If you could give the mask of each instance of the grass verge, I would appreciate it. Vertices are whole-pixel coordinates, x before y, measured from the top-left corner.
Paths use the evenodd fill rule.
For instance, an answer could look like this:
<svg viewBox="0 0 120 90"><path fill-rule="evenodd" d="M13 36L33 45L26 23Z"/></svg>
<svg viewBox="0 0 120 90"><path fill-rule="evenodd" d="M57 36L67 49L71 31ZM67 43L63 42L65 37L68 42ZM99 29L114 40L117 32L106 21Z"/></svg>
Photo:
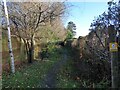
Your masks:
<svg viewBox="0 0 120 90"><path fill-rule="evenodd" d="M42 82L41 81L46 75L49 70L54 64L55 63L58 61L59 61L60 54L59 54L62 49L60 48L51 48L53 46L50 46L50 49L49 51L50 55L49 56L51 57L47 58L47 60L40 61L36 61L31 64L29 64L26 66L25 66L19 70L16 70L15 74L9 74L9 75L5 73L3 73L2 78L2 88L39 88L38 85L39 87L38 83ZM59 52L56 52L57 51Z"/></svg>

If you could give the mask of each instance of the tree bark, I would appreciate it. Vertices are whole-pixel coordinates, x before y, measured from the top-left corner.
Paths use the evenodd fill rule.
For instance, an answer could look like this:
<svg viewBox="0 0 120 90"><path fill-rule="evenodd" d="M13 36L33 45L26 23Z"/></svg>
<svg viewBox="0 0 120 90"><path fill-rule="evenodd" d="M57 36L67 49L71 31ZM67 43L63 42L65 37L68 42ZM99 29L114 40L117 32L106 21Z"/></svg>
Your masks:
<svg viewBox="0 0 120 90"><path fill-rule="evenodd" d="M28 40L23 39L25 45L27 58L29 64L30 60L30 46Z"/></svg>
<svg viewBox="0 0 120 90"><path fill-rule="evenodd" d="M12 48L11 38L10 27L9 19L8 14L6 2L6 0L4 0L4 6L5 14L7 21L8 35L8 44L9 52L11 60L11 69L12 73L15 73L14 58Z"/></svg>
<svg viewBox="0 0 120 90"><path fill-rule="evenodd" d="M27 40L23 39L23 40L25 44L27 56L28 63L32 63L32 62L34 58L34 44L33 40L34 42L34 37L32 37L30 41L30 42Z"/></svg>
<svg viewBox="0 0 120 90"><path fill-rule="evenodd" d="M31 39L31 43L29 44L31 44L29 48L29 61L27 62L31 63L32 63L32 62L34 59L34 34Z"/></svg>

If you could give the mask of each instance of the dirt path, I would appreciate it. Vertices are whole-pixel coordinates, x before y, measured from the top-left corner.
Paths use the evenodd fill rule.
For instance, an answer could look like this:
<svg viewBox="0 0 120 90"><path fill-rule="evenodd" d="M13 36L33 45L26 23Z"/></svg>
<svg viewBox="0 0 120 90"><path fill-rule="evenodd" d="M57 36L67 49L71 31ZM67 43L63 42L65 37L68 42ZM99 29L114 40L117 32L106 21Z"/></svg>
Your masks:
<svg viewBox="0 0 120 90"><path fill-rule="evenodd" d="M67 51L68 50L64 49L63 54L61 56L61 60L53 65L53 66L49 71L45 78L42 82L40 87L43 88L55 88L56 86L57 77L57 73L58 73L61 67L62 66L66 63L68 59L67 58Z"/></svg>

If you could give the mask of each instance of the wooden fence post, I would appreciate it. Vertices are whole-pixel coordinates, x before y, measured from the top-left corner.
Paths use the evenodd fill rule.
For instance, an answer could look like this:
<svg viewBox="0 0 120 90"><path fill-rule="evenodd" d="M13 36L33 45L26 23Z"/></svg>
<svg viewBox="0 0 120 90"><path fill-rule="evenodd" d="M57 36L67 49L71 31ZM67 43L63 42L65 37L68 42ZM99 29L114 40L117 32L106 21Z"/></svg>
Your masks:
<svg viewBox="0 0 120 90"><path fill-rule="evenodd" d="M116 42L115 43L115 39L117 32L114 28L114 25L110 25L108 28L109 40L109 47L111 58L111 74L112 84L112 88L118 88L118 46Z"/></svg>
<svg viewBox="0 0 120 90"><path fill-rule="evenodd" d="M118 87L120 87L120 32L119 30L118 41L118 85L119 83Z"/></svg>

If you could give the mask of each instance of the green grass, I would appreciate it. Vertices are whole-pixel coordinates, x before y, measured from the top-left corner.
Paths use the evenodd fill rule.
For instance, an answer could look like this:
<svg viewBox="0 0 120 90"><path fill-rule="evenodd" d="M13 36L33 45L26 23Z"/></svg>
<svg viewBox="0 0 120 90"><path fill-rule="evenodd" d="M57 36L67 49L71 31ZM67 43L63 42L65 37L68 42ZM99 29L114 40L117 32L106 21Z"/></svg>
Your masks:
<svg viewBox="0 0 120 90"><path fill-rule="evenodd" d="M76 67L74 65L74 60L72 60L76 58L73 56L72 55L73 53L69 47L68 50L67 50L69 54L68 57L69 55L68 59L69 59L67 63L62 67L57 75L57 87L60 88L109 88L108 86L110 83L108 80L104 79L99 82L95 83L90 81L90 79L88 79L80 77L81 74L82 76L82 73L79 73L78 69L76 69Z"/></svg>
<svg viewBox="0 0 120 90"><path fill-rule="evenodd" d="M3 80L2 78L3 87L10 87L15 88L19 87L23 88L28 87L36 87L37 85L40 81L40 79L44 78L48 70L52 65L54 62L47 62L49 61L43 62L36 62L38 61L35 62L31 65L27 66L21 70L20 71L16 71L16 72L15 74L11 74L9 75L3 74Z"/></svg>
<svg viewBox="0 0 120 90"><path fill-rule="evenodd" d="M41 81L46 75L49 70L54 64L56 62L60 60L57 58L60 58L60 54L57 54L63 50L59 48L51 48L53 47L52 45L48 47L50 47L49 54L50 52L50 56L47 60L39 61L35 61L31 64L29 64L26 66L25 66L19 70L16 70L15 74L9 74L9 75L5 73L3 73L2 80L2 85L3 83L2 87L5 88L36 88L41 85L38 85ZM58 52L54 52L57 50L58 50Z"/></svg>
<svg viewBox="0 0 120 90"><path fill-rule="evenodd" d="M61 57L63 54L64 49L68 50L67 51L67 59L68 59L67 63L63 65L60 69L61 70L57 73L57 77L56 86L58 88L99 88L108 87L106 86L109 82L104 81L106 80L101 80L101 82L97 83L91 83L89 79L87 80L83 78L79 78L76 73L78 73L73 65L74 61L73 58L75 57L71 56L73 53L71 49L67 47L65 48L56 47L55 45L49 45L48 48L49 57L44 59L43 61L35 60L32 64L28 64L24 66L19 70L16 70L16 73L14 74L3 73L2 78L2 87L5 88L40 88L42 80L44 80L49 71L56 62L60 62L58 61L61 60Z"/></svg>
<svg viewBox="0 0 120 90"><path fill-rule="evenodd" d="M74 71L74 68L72 66L73 61L69 55L68 58L69 59L67 63L64 65L63 66L60 70L60 71L57 75L57 87L60 88L79 88L80 86L80 85L76 80L71 77L73 76L71 76ZM68 49L68 51L69 51L69 50Z"/></svg>

